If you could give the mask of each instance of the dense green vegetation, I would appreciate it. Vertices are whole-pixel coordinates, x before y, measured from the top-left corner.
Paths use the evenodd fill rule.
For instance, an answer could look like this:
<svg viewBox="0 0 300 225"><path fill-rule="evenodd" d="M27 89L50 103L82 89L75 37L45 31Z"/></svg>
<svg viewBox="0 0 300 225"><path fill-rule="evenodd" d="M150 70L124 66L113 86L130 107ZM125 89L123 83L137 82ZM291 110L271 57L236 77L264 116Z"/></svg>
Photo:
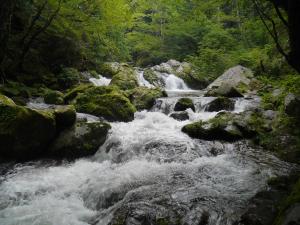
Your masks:
<svg viewBox="0 0 300 225"><path fill-rule="evenodd" d="M141 66L157 64L172 58L192 62L196 69L198 76L212 79L218 76L226 69L237 64L241 64L251 68L259 74L274 76L293 72L288 66L283 56L279 54L273 41L266 30L252 1L186 0L171 1L167 0L143 0L139 1L121 0L96 0L90 1L76 0L68 1L36 0L32 1L6 0L1 3L2 12L1 33L1 78L6 79L17 79L23 82L30 81L45 83L49 83L59 77L64 67L71 67L81 70L98 70L101 64L106 61L129 61ZM280 33L279 40L284 49L288 49L287 31L284 25L277 16L274 8L271 3L265 2L262 7L274 21Z"/></svg>

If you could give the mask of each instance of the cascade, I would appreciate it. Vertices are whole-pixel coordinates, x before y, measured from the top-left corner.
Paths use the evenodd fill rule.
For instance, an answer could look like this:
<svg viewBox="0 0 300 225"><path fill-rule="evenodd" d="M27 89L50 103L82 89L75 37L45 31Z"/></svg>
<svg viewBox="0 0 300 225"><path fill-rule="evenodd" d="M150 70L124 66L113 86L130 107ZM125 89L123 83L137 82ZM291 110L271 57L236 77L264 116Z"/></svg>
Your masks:
<svg viewBox="0 0 300 225"><path fill-rule="evenodd" d="M143 225L145 221L154 221L160 218L166 218L174 224L180 220L182 224L191 225L200 224L203 215L209 213L208 225L218 225L232 224L241 214L249 199L265 187L267 180L273 176L286 175L290 169L290 164L281 161L267 152L251 148L245 140L233 143L193 139L180 131L183 126L197 120L207 120L214 117L219 112L205 112L205 107L216 98L210 97L196 96L191 97L195 106L195 112L188 108L189 119L184 121L178 121L168 116L174 112L175 103L182 97L181 91L192 91L182 80L174 75L162 75L166 84L164 89L174 91L170 97L157 99L156 103L150 111L137 112L133 121L127 123L121 122L115 122L111 123L112 128L106 141L94 156L70 162L58 162L50 160L45 160L9 165L0 180L0 224L11 225L41 225L45 224L54 225L102 225L117 224L116 219L126 217L129 224ZM252 99L236 98L233 113L238 113L248 109L257 107L260 99ZM39 108L47 106L39 99L29 103L28 107ZM141 86L152 87L140 71L138 78ZM90 80L96 85L108 85L108 79L101 78L97 80ZM85 114L76 114L80 118L86 118L91 121L99 119Z"/></svg>

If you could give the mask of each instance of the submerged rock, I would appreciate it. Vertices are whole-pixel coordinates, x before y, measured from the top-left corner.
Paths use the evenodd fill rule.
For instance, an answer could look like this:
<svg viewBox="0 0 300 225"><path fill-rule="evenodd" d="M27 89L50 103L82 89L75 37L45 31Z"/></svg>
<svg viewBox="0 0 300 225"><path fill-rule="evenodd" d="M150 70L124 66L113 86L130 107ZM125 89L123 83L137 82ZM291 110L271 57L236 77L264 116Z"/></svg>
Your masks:
<svg viewBox="0 0 300 225"><path fill-rule="evenodd" d="M90 123L81 121L76 123L75 125L61 132L59 136L55 140L51 146L48 153L49 156L54 157L75 158L88 156L94 154L105 141L109 130L110 129L110 125L106 123L102 122L94 122Z"/></svg>
<svg viewBox="0 0 300 225"><path fill-rule="evenodd" d="M0 141L1 145L0 150L0 156L5 157L19 159L35 158L41 155L45 149L54 138L56 134L56 126L55 117L52 113L43 111L34 110L24 107L15 105L12 100L6 98L0 97L6 101L0 101Z"/></svg>
<svg viewBox="0 0 300 225"><path fill-rule="evenodd" d="M179 121L180 121L188 120L189 119L189 115L188 112L184 111L185 112L176 112L171 114L170 117L171 117Z"/></svg>
<svg viewBox="0 0 300 225"><path fill-rule="evenodd" d="M193 110L194 111L195 111L195 107L193 102L192 99L188 98L182 98L180 99L179 99L175 106L174 111L183 111L189 108Z"/></svg>
<svg viewBox="0 0 300 225"><path fill-rule="evenodd" d="M234 110L235 104L235 102L231 99L224 97L219 97L209 103L205 109L205 111L210 112L217 112L223 110L230 111Z"/></svg>
<svg viewBox="0 0 300 225"><path fill-rule="evenodd" d="M78 112L86 113L100 117L102 117L109 121L122 121L127 122L133 120L136 109L131 103L128 98L124 96L122 92L116 87L112 86L93 87L86 89L84 93L80 94L74 101L75 107Z"/></svg>

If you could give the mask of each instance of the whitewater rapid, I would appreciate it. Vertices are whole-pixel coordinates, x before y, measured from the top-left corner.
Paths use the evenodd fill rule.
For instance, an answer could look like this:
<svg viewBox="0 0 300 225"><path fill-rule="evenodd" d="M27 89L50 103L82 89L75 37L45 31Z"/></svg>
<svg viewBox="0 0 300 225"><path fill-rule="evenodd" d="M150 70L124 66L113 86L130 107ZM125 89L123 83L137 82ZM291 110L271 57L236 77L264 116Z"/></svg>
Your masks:
<svg viewBox="0 0 300 225"><path fill-rule="evenodd" d="M200 119L207 120L215 116L217 112L205 112L205 106L215 98L197 97L191 97L195 105L195 113L188 108L189 120L181 121L175 120L168 116L174 112L174 107L180 96L171 97L158 99L154 107L149 111L137 112L133 121L128 123L120 122L111 123L112 128L105 143L94 156L70 162L64 161L60 162L49 160L43 160L13 165L2 174L0 182L0 224L7 225L102 225L117 224L119 218L126 218L126 224L143 225L148 221L156 222L162 218L170 221L170 225L180 221L181 224L194 225L199 224L205 214L209 215L208 224L215 225L232 224L239 218L249 199L259 191L266 187L267 181L270 177L287 174L290 169L290 165L281 161L267 152L251 148L246 141L231 143L193 139L181 132L181 128L187 124ZM235 113L241 112L249 108L258 106L259 99L246 99L240 98L235 100ZM180 95L185 86L174 85L172 80L170 90Z"/></svg>

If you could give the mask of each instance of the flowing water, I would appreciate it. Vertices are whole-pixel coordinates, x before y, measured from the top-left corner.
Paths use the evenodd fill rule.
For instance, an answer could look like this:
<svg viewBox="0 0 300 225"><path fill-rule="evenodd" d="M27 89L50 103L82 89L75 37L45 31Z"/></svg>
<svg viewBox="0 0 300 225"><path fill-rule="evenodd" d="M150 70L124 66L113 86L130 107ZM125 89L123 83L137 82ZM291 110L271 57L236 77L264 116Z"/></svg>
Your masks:
<svg viewBox="0 0 300 225"><path fill-rule="evenodd" d="M178 121L168 116L174 111L174 105L187 87L176 82L182 83L177 78L171 81L166 78L167 89L172 92L172 97L158 99L154 107L149 111L136 112L134 121L128 123L116 122L111 124L112 128L107 140L94 156L72 162L56 162L48 160L44 160L13 165L10 169L3 172L0 181L0 225L97 225L120 224L124 220L127 225L174 224L196 225L200 224L223 225L233 224L239 217L247 205L249 199L266 186L267 181L270 177L287 174L290 169L290 165L281 161L264 151L252 148L244 141L233 143L192 139L181 131L182 127L192 121L201 119L206 120L215 116L217 112L210 113L205 111L205 106L215 98L192 97L197 111L187 110L191 119L184 121ZM235 113L241 112L259 104L259 99L241 99L235 99ZM77 116L86 117L83 113ZM44 103L40 102L33 106Z"/></svg>

